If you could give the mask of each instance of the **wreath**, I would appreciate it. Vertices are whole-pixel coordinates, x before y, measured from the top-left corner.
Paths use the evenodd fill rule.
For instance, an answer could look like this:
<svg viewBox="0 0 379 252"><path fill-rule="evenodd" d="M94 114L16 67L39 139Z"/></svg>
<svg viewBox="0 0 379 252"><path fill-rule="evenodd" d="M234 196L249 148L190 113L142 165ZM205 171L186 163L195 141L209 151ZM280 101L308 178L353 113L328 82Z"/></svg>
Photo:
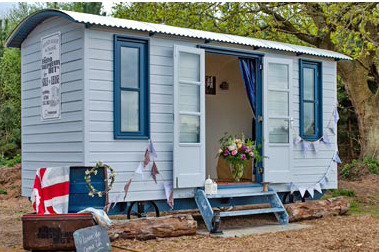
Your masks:
<svg viewBox="0 0 379 252"><path fill-rule="evenodd" d="M114 182L115 180L115 173L112 167L108 165L103 163L102 161L98 161L95 167L86 170L84 178L88 186L89 193L87 194L92 197L98 196L101 197L111 190ZM108 187L106 187L105 191L100 191L93 187L91 183L91 174L97 175L97 169L99 168L110 169L110 173L109 177L110 181ZM108 179L103 180L106 182L107 180Z"/></svg>

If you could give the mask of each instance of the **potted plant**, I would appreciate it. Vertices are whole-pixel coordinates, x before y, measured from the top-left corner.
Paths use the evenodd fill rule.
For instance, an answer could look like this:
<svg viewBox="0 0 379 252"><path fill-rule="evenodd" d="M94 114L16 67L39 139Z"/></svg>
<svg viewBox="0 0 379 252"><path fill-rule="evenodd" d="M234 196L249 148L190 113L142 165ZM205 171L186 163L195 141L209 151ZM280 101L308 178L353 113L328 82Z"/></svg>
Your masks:
<svg viewBox="0 0 379 252"><path fill-rule="evenodd" d="M254 141L250 139L245 138L243 133L239 139L237 136L233 136L225 134L226 135L219 140L221 145L218 155L223 157L228 163L231 170L232 176L237 183L243 175L248 164L248 161L254 158L259 161L262 159L257 149Z"/></svg>

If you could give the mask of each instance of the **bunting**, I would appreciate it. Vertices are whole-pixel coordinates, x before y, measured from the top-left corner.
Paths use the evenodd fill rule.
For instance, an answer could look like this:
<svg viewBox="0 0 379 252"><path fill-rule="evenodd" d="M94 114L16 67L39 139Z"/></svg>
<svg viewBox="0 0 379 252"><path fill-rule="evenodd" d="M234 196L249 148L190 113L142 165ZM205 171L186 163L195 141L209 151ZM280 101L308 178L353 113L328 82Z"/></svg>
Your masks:
<svg viewBox="0 0 379 252"><path fill-rule="evenodd" d="M329 135L329 130L334 136L336 133L336 129L339 118L339 116L337 106L333 109L332 115L322 136L318 139L314 141L308 141L302 138L300 135L292 125L291 127L293 130L295 135L294 140L294 144L301 144L301 149L305 157L307 151L311 149L316 153L320 152L319 151L319 145L321 141L331 147L331 143Z"/></svg>
<svg viewBox="0 0 379 252"><path fill-rule="evenodd" d="M124 187L124 196L122 200L122 195L120 195L112 202L106 205L105 209L107 209L107 211L112 210L115 206L117 202L125 201L133 178L135 174L140 174L144 181L144 169L148 166L151 161L154 161L151 168L150 173L155 183L158 184L157 175L160 175L162 181L166 181L165 180L159 170L155 160L158 156L151 139L147 148L146 148L143 161L139 162L138 166L135 171L132 177L127 182ZM174 193L172 183L165 182L163 184L163 188L165 192L167 203L172 209L174 205Z"/></svg>
<svg viewBox="0 0 379 252"><path fill-rule="evenodd" d="M144 168L142 164L142 162L140 162L136 170L135 169L135 173L140 174L142 179L143 180L144 180L144 176L143 169Z"/></svg>
<svg viewBox="0 0 379 252"><path fill-rule="evenodd" d="M127 194L129 190L130 184L131 186L132 178L130 178L128 182L125 184L124 189L125 194L124 195L124 202L126 200Z"/></svg>
<svg viewBox="0 0 379 252"><path fill-rule="evenodd" d="M165 193L168 205L173 209L174 204L173 189L173 184L169 182L165 182L164 185Z"/></svg>
<svg viewBox="0 0 379 252"><path fill-rule="evenodd" d="M153 161L153 164L151 170L151 175L153 178L156 184L157 184L156 175L159 174L158 168L157 167L155 161Z"/></svg>
<svg viewBox="0 0 379 252"><path fill-rule="evenodd" d="M150 156L148 148L147 148L145 152L144 161L144 167L146 167L150 162Z"/></svg>
<svg viewBox="0 0 379 252"><path fill-rule="evenodd" d="M157 158L157 154L153 144L152 140L150 140L149 149L148 147L151 157L153 157L153 159L156 159Z"/></svg>
<svg viewBox="0 0 379 252"><path fill-rule="evenodd" d="M314 191L316 191L320 193L322 193L322 187L325 187L327 182L329 178L328 177L333 163L341 163L341 159L340 159L338 154L338 150L336 150L330 162L326 172L318 182L312 185L306 186L308 187L302 186L297 186L292 181L289 185L289 189L292 195L296 190L300 192L301 197L305 197L304 196L307 191L313 199L314 195Z"/></svg>

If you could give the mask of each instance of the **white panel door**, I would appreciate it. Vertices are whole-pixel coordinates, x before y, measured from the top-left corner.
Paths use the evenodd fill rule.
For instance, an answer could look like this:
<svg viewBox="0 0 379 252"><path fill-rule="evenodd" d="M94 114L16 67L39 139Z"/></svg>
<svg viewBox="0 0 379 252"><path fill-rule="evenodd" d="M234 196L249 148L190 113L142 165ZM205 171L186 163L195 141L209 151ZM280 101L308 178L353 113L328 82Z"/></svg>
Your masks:
<svg viewBox="0 0 379 252"><path fill-rule="evenodd" d="M205 178L205 54L203 49L180 46L175 46L174 49L174 151L173 164L174 188L186 188L203 186Z"/></svg>
<svg viewBox="0 0 379 252"><path fill-rule="evenodd" d="M291 127L292 121L291 97L292 81L292 60L288 59L281 59L265 57L264 74L264 123L264 155L268 157L264 159L264 181L272 183L287 183L292 181L291 164L292 158L292 131Z"/></svg>

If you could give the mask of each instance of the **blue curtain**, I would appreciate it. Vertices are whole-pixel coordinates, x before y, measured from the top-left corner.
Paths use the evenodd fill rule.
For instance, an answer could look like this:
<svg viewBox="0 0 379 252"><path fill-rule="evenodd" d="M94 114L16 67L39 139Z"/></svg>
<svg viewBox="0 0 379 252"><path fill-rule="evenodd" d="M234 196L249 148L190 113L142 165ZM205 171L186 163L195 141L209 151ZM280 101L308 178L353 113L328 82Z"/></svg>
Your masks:
<svg viewBox="0 0 379 252"><path fill-rule="evenodd" d="M255 117L256 111L256 82L254 64L254 59L240 58L240 66L243 80L250 104L252 108Z"/></svg>

